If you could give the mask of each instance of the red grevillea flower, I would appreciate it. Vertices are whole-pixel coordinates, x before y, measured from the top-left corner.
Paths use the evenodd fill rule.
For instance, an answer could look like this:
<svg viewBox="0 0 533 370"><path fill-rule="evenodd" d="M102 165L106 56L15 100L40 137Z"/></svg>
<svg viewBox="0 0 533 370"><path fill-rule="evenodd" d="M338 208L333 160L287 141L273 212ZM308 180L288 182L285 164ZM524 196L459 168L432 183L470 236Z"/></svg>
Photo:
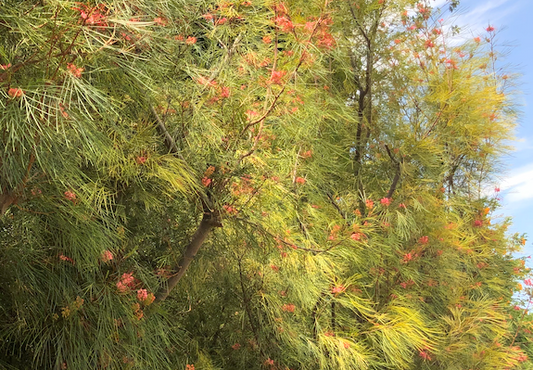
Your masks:
<svg viewBox="0 0 533 370"><path fill-rule="evenodd" d="M423 358L425 360L431 361L431 358L429 354L424 350L419 352L419 356Z"/></svg>
<svg viewBox="0 0 533 370"><path fill-rule="evenodd" d="M290 21L287 17L283 16L284 17L277 17L275 20L276 25L284 32L291 32L294 28L294 26L291 20Z"/></svg>
<svg viewBox="0 0 533 370"><path fill-rule="evenodd" d="M273 360L269 358L266 360L265 360L264 364L266 365L270 365L270 366L274 365L274 360ZM193 368L192 370L194 370Z"/></svg>
<svg viewBox="0 0 533 370"><path fill-rule="evenodd" d="M124 282L119 281L116 285L120 293L124 293L128 291L129 290L128 286L123 283Z"/></svg>
<svg viewBox="0 0 533 370"><path fill-rule="evenodd" d="M125 284L129 286L131 286L134 282L134 278L132 273L124 273L121 277L121 281Z"/></svg>
<svg viewBox="0 0 533 370"><path fill-rule="evenodd" d="M76 199L76 194L70 191L65 191L64 194L66 199L71 201L75 201Z"/></svg>
<svg viewBox="0 0 533 370"><path fill-rule="evenodd" d="M113 260L114 256L113 255L109 250L105 250L102 254L101 258L103 262L107 263L108 262L112 260Z"/></svg>
<svg viewBox="0 0 533 370"><path fill-rule="evenodd" d="M132 273L124 273L121 277L119 281L116 285L119 291L119 292L123 293L127 292L130 288L134 287L135 283L135 278L134 278Z"/></svg>
<svg viewBox="0 0 533 370"><path fill-rule="evenodd" d="M220 92L220 96L222 99L227 98L230 96L230 88L225 86L222 86Z"/></svg>
<svg viewBox="0 0 533 370"><path fill-rule="evenodd" d="M139 289L137 292L137 299L142 302L146 300L148 296L148 293L146 289Z"/></svg>
<svg viewBox="0 0 533 370"><path fill-rule="evenodd" d="M286 71L277 71L273 70L271 74L270 83L275 84L281 85L282 83L282 78L286 75Z"/></svg>
<svg viewBox="0 0 533 370"><path fill-rule="evenodd" d="M18 98L23 96L24 94L24 92L19 88L10 88L8 91L8 95L12 98Z"/></svg>
<svg viewBox="0 0 533 370"><path fill-rule="evenodd" d="M295 311L295 305L293 304L285 304L282 306L282 310L286 312L291 312L291 313Z"/></svg>
<svg viewBox="0 0 533 370"><path fill-rule="evenodd" d="M75 65L71 63L67 63L67 69L71 72L74 77L79 78L80 78L82 73L84 70L84 68L79 67L79 68Z"/></svg>
<svg viewBox="0 0 533 370"><path fill-rule="evenodd" d="M225 17L218 19L216 22L217 25L222 25L224 24L229 20Z"/></svg>
<svg viewBox="0 0 533 370"><path fill-rule="evenodd" d="M74 266L75 262L72 258L71 258L62 254L60 254L59 257L62 261L64 261L72 263Z"/></svg>
<svg viewBox="0 0 533 370"><path fill-rule="evenodd" d="M155 17L153 21L154 23L160 26L166 26L168 22L165 18L159 17Z"/></svg>
<svg viewBox="0 0 533 370"><path fill-rule="evenodd" d="M389 206L391 202L391 199L386 197L384 199L383 197L380 201L382 205Z"/></svg>
<svg viewBox="0 0 533 370"><path fill-rule="evenodd" d="M144 301L144 304L147 306L154 302L155 298L155 295L152 293L148 293L147 297Z"/></svg>
<svg viewBox="0 0 533 370"><path fill-rule="evenodd" d="M413 254L411 253L407 253L405 254L404 255L402 261L404 263L406 263L412 260L413 258Z"/></svg>

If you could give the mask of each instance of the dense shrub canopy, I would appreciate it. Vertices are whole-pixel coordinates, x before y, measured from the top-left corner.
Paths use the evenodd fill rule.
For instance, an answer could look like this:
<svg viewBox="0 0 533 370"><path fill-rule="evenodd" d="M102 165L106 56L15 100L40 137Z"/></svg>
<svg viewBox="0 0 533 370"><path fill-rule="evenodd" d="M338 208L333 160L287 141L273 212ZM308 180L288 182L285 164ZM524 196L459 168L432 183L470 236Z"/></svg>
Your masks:
<svg viewBox="0 0 533 370"><path fill-rule="evenodd" d="M530 318L517 293L529 271L513 254L526 240L506 234L508 221L490 224L498 199L491 186L516 121L511 79L496 67L495 30L490 26L485 34L460 44L430 3L407 0L355 0L149 1L145 0L92 2L0 0L0 279L0 366L9 369L490 369L530 369ZM525 279L527 297L531 280Z"/></svg>

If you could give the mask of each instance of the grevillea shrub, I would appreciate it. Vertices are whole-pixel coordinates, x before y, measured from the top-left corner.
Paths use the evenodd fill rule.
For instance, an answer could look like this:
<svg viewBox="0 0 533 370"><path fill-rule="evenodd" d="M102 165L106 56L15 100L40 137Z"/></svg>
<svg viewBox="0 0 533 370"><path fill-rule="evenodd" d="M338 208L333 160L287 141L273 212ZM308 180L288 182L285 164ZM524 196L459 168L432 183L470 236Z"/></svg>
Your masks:
<svg viewBox="0 0 533 370"><path fill-rule="evenodd" d="M0 367L15 369L490 369L530 368L532 321L521 298L531 294L531 281L524 260L512 256L526 240L505 234L509 222L490 223L499 195L490 191L516 120L511 79L495 68L495 28L458 44L431 3L406 0L298 1L123 1L89 2L8 0L1 3L0 22L0 283Z"/></svg>

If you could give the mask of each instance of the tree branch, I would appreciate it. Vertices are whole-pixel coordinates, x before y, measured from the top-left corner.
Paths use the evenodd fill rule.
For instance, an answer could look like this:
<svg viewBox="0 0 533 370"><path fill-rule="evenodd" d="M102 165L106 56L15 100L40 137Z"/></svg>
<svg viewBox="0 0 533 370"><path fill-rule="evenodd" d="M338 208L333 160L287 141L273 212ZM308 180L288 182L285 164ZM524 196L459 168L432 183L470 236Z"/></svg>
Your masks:
<svg viewBox="0 0 533 370"><path fill-rule="evenodd" d="M385 143L385 147L388 154L392 161L395 165L396 169L396 172L391 185L387 194L386 198L391 198L395 191L397 187L400 178L401 172L401 163L396 159L394 157L391 152L389 147Z"/></svg>
<svg viewBox="0 0 533 370"><path fill-rule="evenodd" d="M0 216L3 216L7 211L10 206L16 202L17 198L17 197L10 192L5 192L1 194L0 195Z"/></svg>
<svg viewBox="0 0 533 370"><path fill-rule="evenodd" d="M222 226L219 220L218 215L213 212L205 212L203 217L196 231L192 237L190 242L185 249L182 257L174 269L173 276L169 278L165 284L156 295L156 302L164 301L184 275L192 261L203 244L210 232L215 227L220 227Z"/></svg>
<svg viewBox="0 0 533 370"><path fill-rule="evenodd" d="M156 121L158 125L159 130L165 137L165 143L168 149L171 153L179 155L181 159L181 155L175 141L171 135L169 133L164 123L159 116L156 111L154 107L155 106L151 106L151 110L156 119Z"/></svg>

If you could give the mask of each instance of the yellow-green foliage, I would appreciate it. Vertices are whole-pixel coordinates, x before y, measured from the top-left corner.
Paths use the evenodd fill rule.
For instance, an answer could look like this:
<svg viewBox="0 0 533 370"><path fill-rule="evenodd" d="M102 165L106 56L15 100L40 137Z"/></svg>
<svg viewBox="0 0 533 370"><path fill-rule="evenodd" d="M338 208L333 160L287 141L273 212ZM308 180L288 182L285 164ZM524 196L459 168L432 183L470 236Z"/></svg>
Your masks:
<svg viewBox="0 0 533 370"><path fill-rule="evenodd" d="M0 0L0 256L0 369L299 369L303 370L402 369L529 369L532 322L521 301L519 281L529 274L524 262L512 256L526 240L505 234L510 222L490 223L498 198L486 196L512 133L516 116L511 80L494 69L494 33L453 46L430 4L406 0L289 0L113 1L96 2ZM152 302L174 276L186 272L166 300ZM525 280L522 296L531 296L531 280Z"/></svg>

